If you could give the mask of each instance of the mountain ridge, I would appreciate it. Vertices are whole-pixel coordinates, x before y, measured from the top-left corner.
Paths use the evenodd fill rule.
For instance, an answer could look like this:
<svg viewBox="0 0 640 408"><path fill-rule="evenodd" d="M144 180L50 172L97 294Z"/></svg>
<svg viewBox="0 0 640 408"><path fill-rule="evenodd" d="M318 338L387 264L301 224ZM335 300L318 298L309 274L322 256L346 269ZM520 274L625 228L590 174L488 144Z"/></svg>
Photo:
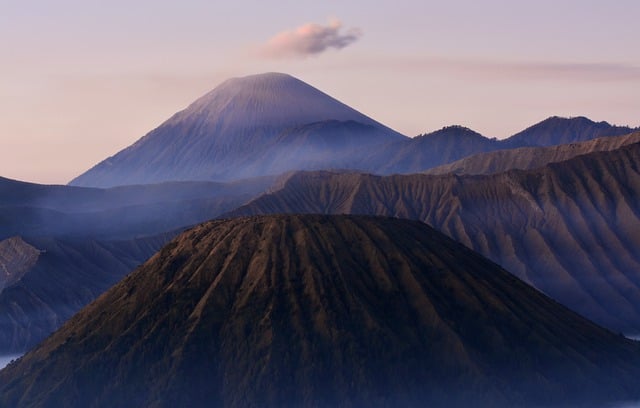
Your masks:
<svg viewBox="0 0 640 408"><path fill-rule="evenodd" d="M463 174L493 174L514 169L527 170L543 166L550 163L564 161L580 155L597 152L614 150L625 145L640 142L640 131L626 135L602 137L581 142L551 146L533 146L499 150L483 153L478 153L445 165L432 168L423 173L428 174L444 174L448 173Z"/></svg>
<svg viewBox="0 0 640 408"><path fill-rule="evenodd" d="M279 182L280 190L273 190L222 217L282 213L362 214L392 216L423 221L492 260L562 303L593 320L614 330L629 333L640 333L640 259L634 243L640 242L640 142L608 152L596 152L528 171L516 170L486 176L426 175L421 174L384 176L357 173L301 172L291 174Z"/></svg>
<svg viewBox="0 0 640 408"><path fill-rule="evenodd" d="M627 126L620 126L612 125L605 121L597 122L591 120L583 116L570 117L568 118L556 116L552 116L506 139L504 143L509 147L546 146L573 143L593 139L598 137L613 136L619 136L631 133L638 130Z"/></svg>

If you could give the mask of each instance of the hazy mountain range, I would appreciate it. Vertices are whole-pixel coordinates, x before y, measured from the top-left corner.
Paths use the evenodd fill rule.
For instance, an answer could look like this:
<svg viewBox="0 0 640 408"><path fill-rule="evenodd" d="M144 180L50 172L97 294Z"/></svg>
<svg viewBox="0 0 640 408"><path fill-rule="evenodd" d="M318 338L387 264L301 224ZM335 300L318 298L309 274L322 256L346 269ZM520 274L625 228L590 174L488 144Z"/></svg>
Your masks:
<svg viewBox="0 0 640 408"><path fill-rule="evenodd" d="M452 126L410 139L289 75L269 73L226 81L129 147L93 167L66 186L45 186L0 178L0 356L30 349L162 247L159 253L16 364L0 373L0 406L96 406L253 405L414 405L424 400L440 405L515 406L600 403L640 397L632 385L639 372L638 346L568 311L556 301L615 332L640 333L640 133L635 129L582 118L548 118L505 140L491 139L462 126ZM246 215L276 213L361 214L413 219L423 223L379 218L313 216L237 218ZM215 217L235 218L197 226L166 247L166 243L186 229Z"/></svg>
<svg viewBox="0 0 640 408"><path fill-rule="evenodd" d="M596 123L582 117L569 119L554 117L543 121L505 140L490 139L462 126L454 126L413 138L403 136L301 81L286 74L269 73L228 80L208 93L127 148L107 159L70 182L75 186L100 187L190 180L226 181L280 174L286 171L324 169L354 169L378 174L415 173L477 153L526 146L546 146L630 133L633 128L612 126L605 122Z"/></svg>

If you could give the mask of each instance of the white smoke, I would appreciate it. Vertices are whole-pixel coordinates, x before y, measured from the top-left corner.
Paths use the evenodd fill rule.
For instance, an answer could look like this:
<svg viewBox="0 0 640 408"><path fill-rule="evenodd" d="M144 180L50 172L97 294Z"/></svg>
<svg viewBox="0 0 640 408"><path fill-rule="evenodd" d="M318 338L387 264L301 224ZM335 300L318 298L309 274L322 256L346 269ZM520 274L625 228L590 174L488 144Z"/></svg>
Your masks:
<svg viewBox="0 0 640 408"><path fill-rule="evenodd" d="M319 54L331 48L338 49L344 48L357 41L362 34L361 30L353 28L344 31L341 21L337 19L331 19L327 25L322 25L315 23L308 23L292 30L281 32L270 39L261 49L261 54L267 57L276 58L299 57L305 57Z"/></svg>

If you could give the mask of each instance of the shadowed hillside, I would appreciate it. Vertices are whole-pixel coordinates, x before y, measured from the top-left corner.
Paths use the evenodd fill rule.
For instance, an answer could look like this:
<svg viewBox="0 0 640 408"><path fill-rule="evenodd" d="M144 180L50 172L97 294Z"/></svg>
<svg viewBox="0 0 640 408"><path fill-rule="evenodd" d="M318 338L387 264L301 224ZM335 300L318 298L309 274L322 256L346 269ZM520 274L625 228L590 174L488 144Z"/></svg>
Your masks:
<svg viewBox="0 0 640 408"><path fill-rule="evenodd" d="M552 301L489 261L420 222L394 219L338 216L271 216L209 222L186 232L75 317L34 350L0 373L0 405L13 407L70 406L168 407L227 406L432 406L449 407L476 406L499 407L572 404L591 407L640 395L635 383L640 372L640 345L608 332Z"/></svg>
<svg viewBox="0 0 640 408"><path fill-rule="evenodd" d="M554 116L542 121L518 133L503 141L506 147L545 146L549 146L572 143L590 140L595 138L625 135L637 130L626 126L618 126L612 125L604 121L599 122L595 122L585 117L578 117L566 118Z"/></svg>
<svg viewBox="0 0 640 408"><path fill-rule="evenodd" d="M189 182L131 186L104 189L35 184L0 178L0 355L22 352L36 344L60 326L64 321L115 283L133 268L143 262L165 243L186 227L200 223L244 203L265 189L273 182L273 178L263 177L233 183Z"/></svg>
<svg viewBox="0 0 640 408"><path fill-rule="evenodd" d="M512 171L489 176L415 175L383 177L353 173L347 174L324 172L297 173L282 181L281 189L265 195L231 213L237 215L276 213L345 213L386 215L421 220L486 256L564 304L599 323L616 330L632 333L640 332L640 190L640 144L633 144L614 151L589 154L531 171Z"/></svg>
<svg viewBox="0 0 640 408"><path fill-rule="evenodd" d="M172 233L141 239L133 239L125 241L98 241L90 239L73 239L27 238L28 243L18 238L10 239L22 241L22 253L37 254L17 276L13 276L4 288L0 287L0 355L24 352L41 341L79 310L117 282L127 273L146 260L176 234ZM19 254L13 254L13 259L19 258Z"/></svg>

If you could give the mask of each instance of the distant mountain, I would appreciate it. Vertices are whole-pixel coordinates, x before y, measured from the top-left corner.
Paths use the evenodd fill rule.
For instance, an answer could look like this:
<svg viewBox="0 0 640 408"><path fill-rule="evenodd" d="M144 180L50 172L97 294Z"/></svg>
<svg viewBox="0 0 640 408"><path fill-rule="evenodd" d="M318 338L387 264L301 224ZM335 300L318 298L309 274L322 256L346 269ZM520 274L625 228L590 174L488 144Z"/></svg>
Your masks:
<svg viewBox="0 0 640 408"><path fill-rule="evenodd" d="M564 161L580 155L594 152L614 150L626 145L640 142L640 131L628 135L603 137L582 142L545 147L529 147L501 150L485 153L479 153L454 162L427 170L425 174L444 174L448 173L463 174L492 174L514 169L528 170L543 166L550 163Z"/></svg>
<svg viewBox="0 0 640 408"><path fill-rule="evenodd" d="M457 160L475 153L496 150L499 146L499 142L494 139L489 139L470 129L460 126L449 126L437 131L410 139L402 140L389 144L364 157L359 164L358 168L377 174L414 173Z"/></svg>
<svg viewBox="0 0 640 408"><path fill-rule="evenodd" d="M19 237L13 237L0 241L0 292L6 287L18 281L29 269L35 265L40 255L40 251L27 243Z"/></svg>
<svg viewBox="0 0 640 408"><path fill-rule="evenodd" d="M628 134L638 130L624 126L613 126L606 122L596 122L584 117L564 118L555 116L546 119L518 133L503 141L504 147L549 146L573 143L608 136L618 136Z"/></svg>
<svg viewBox="0 0 640 408"><path fill-rule="evenodd" d="M538 292L489 261L422 223L396 219L341 216L273 216L210 222L185 233L76 316L35 349L0 372L0 406L107 406L130 407L342 406L361 407L379 406L494 407L533 406L602 406L608 402L640 397L636 382L640 371L640 345L596 326Z"/></svg>
<svg viewBox="0 0 640 408"><path fill-rule="evenodd" d="M437 166L442 166L478 154L534 146L553 146L573 143L606 137L625 135L637 130L627 127L612 126L606 122L597 123L583 117L569 118L551 117L509 138L502 140L486 137L470 129L460 126L451 126L432 133L391 143L365 157L357 168L380 175L419 173ZM493 158L497 161L503 157L499 153L494 156L483 156ZM595 151L604 144L592 146ZM506 165L501 165L506 171L510 168ZM438 170L436 174L442 174L443 170ZM519 156L521 152L512 154Z"/></svg>
<svg viewBox="0 0 640 408"><path fill-rule="evenodd" d="M614 330L629 333L640 333L640 252L637 247L640 240L640 144L636 143L613 151L592 153L530 171L512 171L489 176L415 175L383 177L357 173L305 172L290 175L279 183L279 187L226 216L280 213L368 214L393 216L421 220L477 251L560 302L587 317Z"/></svg>
<svg viewBox="0 0 640 408"><path fill-rule="evenodd" d="M226 181L265 175L275 175L289 170L351 166L353 154L405 137L301 81L286 74L269 73L228 80L223 83L126 149L107 159L69 183L76 186L107 187L130 184L143 184L182 180L203 180Z"/></svg>
<svg viewBox="0 0 640 408"><path fill-rule="evenodd" d="M416 173L482 152L529 146L546 146L571 143L606 136L613 136L631 133L634 129L609 125L606 121L597 123L583 117L571 118L551 117L505 140L490 139L462 126L452 126L413 138L407 138L301 81L286 74L268 73L227 80L129 147L106 159L70 182L72 186L103 187L176 181L230 181L301 170L349 169L381 174Z"/></svg>

